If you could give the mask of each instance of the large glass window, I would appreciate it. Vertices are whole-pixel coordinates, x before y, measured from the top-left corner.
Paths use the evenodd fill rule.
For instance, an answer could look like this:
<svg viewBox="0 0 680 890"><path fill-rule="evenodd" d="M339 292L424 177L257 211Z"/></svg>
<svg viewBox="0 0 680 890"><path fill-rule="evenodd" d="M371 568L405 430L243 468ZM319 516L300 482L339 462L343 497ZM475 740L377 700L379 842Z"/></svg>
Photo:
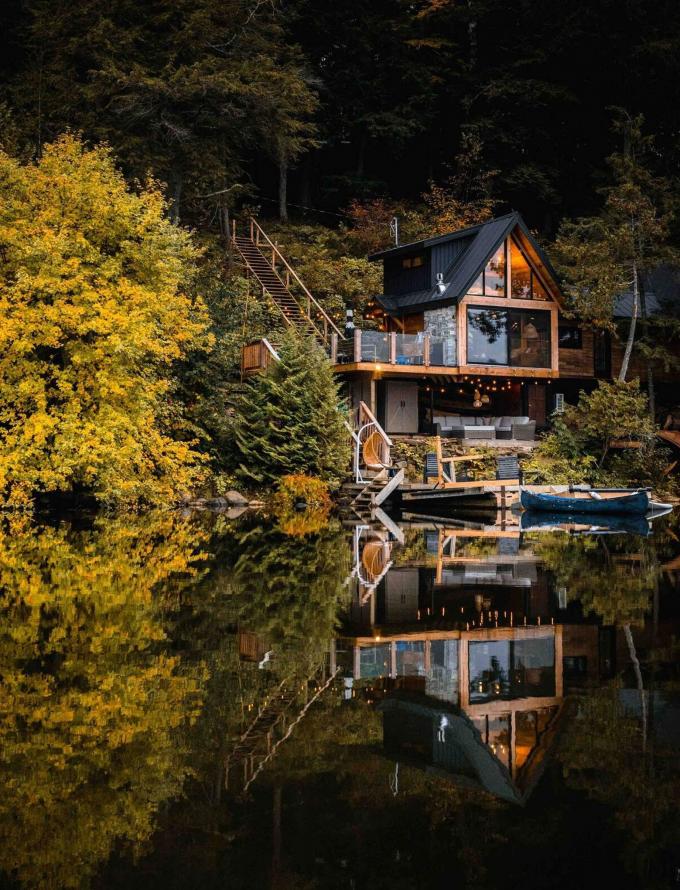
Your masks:
<svg viewBox="0 0 680 890"><path fill-rule="evenodd" d="M508 365L508 344L507 331L508 315L507 310L495 309L468 308L467 337L467 355L468 363L474 363L492 365Z"/></svg>
<svg viewBox="0 0 680 890"><path fill-rule="evenodd" d="M469 364L498 365L531 368L549 368L551 359L550 338L550 312L540 311L469 307L467 321L467 360Z"/></svg>
<svg viewBox="0 0 680 890"><path fill-rule="evenodd" d="M510 356L510 365L519 367L536 368L550 368L550 312L511 310L509 314Z"/></svg>
<svg viewBox="0 0 680 890"><path fill-rule="evenodd" d="M551 637L469 643L470 703L498 700L508 700L527 697L554 696L555 689L554 641Z"/></svg>

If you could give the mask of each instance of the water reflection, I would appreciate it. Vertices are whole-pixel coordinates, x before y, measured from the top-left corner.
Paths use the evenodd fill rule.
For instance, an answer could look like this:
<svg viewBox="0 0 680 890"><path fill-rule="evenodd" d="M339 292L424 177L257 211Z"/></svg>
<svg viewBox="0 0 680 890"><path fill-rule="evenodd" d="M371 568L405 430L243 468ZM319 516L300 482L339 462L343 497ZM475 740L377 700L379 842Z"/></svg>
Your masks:
<svg viewBox="0 0 680 890"><path fill-rule="evenodd" d="M159 806L180 792L190 769L187 732L202 707L202 674L166 650L167 617L175 608L183 587L196 577L195 558L201 532L166 516L98 520L91 529L76 530L67 525L31 525L19 519L0 528L0 689L1 727L0 868L28 887L76 887L87 883L118 843L135 850L152 835Z"/></svg>
<svg viewBox="0 0 680 890"><path fill-rule="evenodd" d="M651 544L643 537L615 534L625 530L577 529L571 523L561 529L552 521L548 529L534 527L534 534L500 527L487 529L412 526L399 554L381 532L359 529L354 536L367 535L362 549L355 539L357 589L337 652L351 689L381 700L385 718L385 749L393 756L448 770L453 776L471 779L504 799L522 802L537 780L536 772L555 737L566 691L599 684L613 676L618 665L633 664L640 703L647 700L635 646L649 641L643 618L652 609L652 636L659 636L658 593L661 570L657 555L658 542ZM387 574L366 571L380 552L379 566L391 566ZM646 734L646 708L641 706L642 732ZM492 760L473 750L483 744ZM638 625L637 644L630 625Z"/></svg>
<svg viewBox="0 0 680 890"><path fill-rule="evenodd" d="M2 761L3 799L0 805L0 865L9 886L26 887L323 887L499 886L501 880L528 886L573 887L583 849L596 836L598 853L589 853L588 875L627 886L666 886L674 875L678 829L677 807L680 724L677 695L678 539L672 525L658 525L653 536L586 531L428 523L344 528L338 524L295 538L263 520L185 519L162 515L98 520L86 527L42 523L5 525L0 536Z"/></svg>

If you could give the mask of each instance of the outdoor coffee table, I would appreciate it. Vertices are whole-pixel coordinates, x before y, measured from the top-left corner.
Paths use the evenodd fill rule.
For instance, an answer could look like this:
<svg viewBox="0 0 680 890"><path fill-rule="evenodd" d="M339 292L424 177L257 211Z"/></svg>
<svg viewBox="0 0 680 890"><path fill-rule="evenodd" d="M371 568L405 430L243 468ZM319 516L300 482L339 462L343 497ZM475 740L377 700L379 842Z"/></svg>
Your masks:
<svg viewBox="0 0 680 890"><path fill-rule="evenodd" d="M463 426L464 438L486 440L490 440L495 438L495 427L491 426Z"/></svg>

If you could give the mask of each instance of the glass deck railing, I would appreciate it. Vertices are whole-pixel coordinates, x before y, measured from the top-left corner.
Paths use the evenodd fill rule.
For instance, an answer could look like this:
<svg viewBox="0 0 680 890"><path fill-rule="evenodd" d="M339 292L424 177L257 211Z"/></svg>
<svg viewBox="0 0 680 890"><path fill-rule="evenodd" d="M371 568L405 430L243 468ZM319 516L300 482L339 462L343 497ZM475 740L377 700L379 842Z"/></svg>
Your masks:
<svg viewBox="0 0 680 890"><path fill-rule="evenodd" d="M421 365L425 364L425 334L407 334L397 333L395 336L395 363L399 365Z"/></svg>
<svg viewBox="0 0 680 890"><path fill-rule="evenodd" d="M359 357L354 360L364 362L380 362L389 363L390 359L390 336L388 333L375 331L360 331L360 339L356 337L355 331L355 347L357 339L359 339ZM355 348L355 356L357 351Z"/></svg>
<svg viewBox="0 0 680 890"><path fill-rule="evenodd" d="M348 338L341 341L334 335L331 339L331 360L337 364L345 364L350 362L399 365L404 366L428 366L451 367L457 364L456 337L439 337L424 333L409 334L356 329Z"/></svg>

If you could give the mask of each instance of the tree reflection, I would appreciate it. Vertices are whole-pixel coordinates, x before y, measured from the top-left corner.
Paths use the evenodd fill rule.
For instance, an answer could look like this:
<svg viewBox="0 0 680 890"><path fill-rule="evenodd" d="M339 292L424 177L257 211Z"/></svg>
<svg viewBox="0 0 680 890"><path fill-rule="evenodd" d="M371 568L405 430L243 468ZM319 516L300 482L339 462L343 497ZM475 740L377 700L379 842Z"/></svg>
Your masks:
<svg viewBox="0 0 680 890"><path fill-rule="evenodd" d="M623 854L626 865L648 886L664 885L672 864L665 859L680 841L680 821L677 810L679 786L677 740L659 736L654 718L654 708L664 706L664 685L655 682L655 672L665 658L653 647L661 571L659 556L664 547L664 537L657 541L625 535L605 538L544 535L536 543L535 551L553 573L558 586L566 588L569 599L578 599L585 613L595 613L604 623L619 627L624 637L635 677L636 690L631 698L620 678L572 703L570 719L566 720L559 755L568 784L609 807L615 824L624 834ZM642 664L632 631L643 626L651 614L654 620L650 629L652 646Z"/></svg>
<svg viewBox="0 0 680 890"><path fill-rule="evenodd" d="M167 653L164 614L174 608L179 590L195 573L197 529L167 515L98 519L89 530L76 531L65 525L36 527L20 519L0 527L0 692L1 728L0 868L28 887L82 887L118 843L136 850L151 836L160 804L179 793L188 770L185 727L196 719L201 701L202 671L182 672L178 658Z"/></svg>

